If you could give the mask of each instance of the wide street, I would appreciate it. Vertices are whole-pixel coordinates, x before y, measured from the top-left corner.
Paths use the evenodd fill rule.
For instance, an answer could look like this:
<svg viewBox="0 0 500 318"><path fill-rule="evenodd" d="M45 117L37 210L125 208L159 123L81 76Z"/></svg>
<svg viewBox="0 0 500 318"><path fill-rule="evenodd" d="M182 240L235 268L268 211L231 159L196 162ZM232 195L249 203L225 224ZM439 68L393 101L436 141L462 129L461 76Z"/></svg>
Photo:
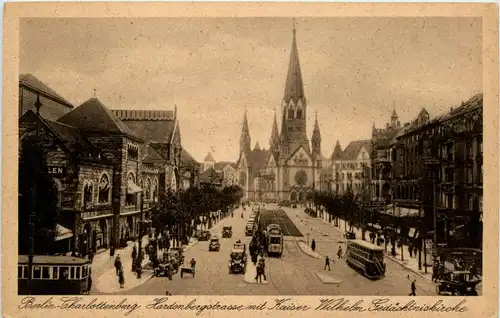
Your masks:
<svg viewBox="0 0 500 318"><path fill-rule="evenodd" d="M322 255L336 256L338 246L342 245L345 252L344 240L341 232L320 220L308 216L300 209L283 208L281 212L276 205L268 204L263 208L262 217L263 224L278 223L282 228L285 235L284 253L281 258L266 258L266 268L269 284L258 284L246 283L242 274L229 274L228 269L229 254L234 243L238 238L248 245L250 238L244 236L245 223L252 211L248 207L241 219L241 209L234 212L234 219L230 217L222 222L233 227L233 238L220 239L222 249L218 252L208 252L208 242L200 242L185 252L186 264L194 257L197 262L196 278L188 275L181 279L177 273L171 281L163 277L154 277L143 284L121 294L140 295L165 295L166 290L175 295L389 295L408 295L410 291L410 282L408 276L417 278L417 295L435 295L434 284L417 276L386 257L387 271L385 278L373 281L366 278L347 266L344 260L336 261L331 264L331 271L324 271L324 260L312 257L303 252L298 245L299 240L306 241L306 232L316 241L317 251ZM327 275L337 282L329 285L318 278L317 273ZM216 233L220 237L221 225Z"/></svg>

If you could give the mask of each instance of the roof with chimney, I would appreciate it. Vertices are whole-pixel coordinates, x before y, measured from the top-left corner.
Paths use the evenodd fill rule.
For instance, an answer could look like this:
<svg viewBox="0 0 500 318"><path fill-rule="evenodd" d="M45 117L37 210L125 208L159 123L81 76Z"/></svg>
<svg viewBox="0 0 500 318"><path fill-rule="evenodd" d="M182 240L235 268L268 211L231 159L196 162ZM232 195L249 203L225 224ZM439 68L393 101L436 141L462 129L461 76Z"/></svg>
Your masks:
<svg viewBox="0 0 500 318"><path fill-rule="evenodd" d="M122 134L136 138L138 137L119 119L101 102L96 98L91 98L57 120L60 122L77 128L81 131L87 133L101 133Z"/></svg>

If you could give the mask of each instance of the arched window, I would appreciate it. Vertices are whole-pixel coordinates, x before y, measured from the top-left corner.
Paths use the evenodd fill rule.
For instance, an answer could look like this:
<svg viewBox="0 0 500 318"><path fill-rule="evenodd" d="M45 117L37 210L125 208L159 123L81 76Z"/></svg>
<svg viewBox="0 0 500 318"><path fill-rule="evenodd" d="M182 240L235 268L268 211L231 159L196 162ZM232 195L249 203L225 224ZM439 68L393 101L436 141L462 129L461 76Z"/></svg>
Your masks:
<svg viewBox="0 0 500 318"><path fill-rule="evenodd" d="M152 192L153 200L154 202L158 202L158 183L157 179L154 179L153 182L152 190L153 194Z"/></svg>
<svg viewBox="0 0 500 318"><path fill-rule="evenodd" d="M137 193L140 192L138 187L136 183L135 175L131 172L130 172L127 177L127 184L126 201L126 205L129 206L135 206L137 202Z"/></svg>
<svg viewBox="0 0 500 318"><path fill-rule="evenodd" d="M302 109L298 109L297 112L297 116L295 116L299 119L302 119L303 115Z"/></svg>
<svg viewBox="0 0 500 318"><path fill-rule="evenodd" d="M148 178L146 180L145 186L144 184L145 198L147 200L151 200L152 198L151 184L151 180L152 179Z"/></svg>
<svg viewBox="0 0 500 318"><path fill-rule="evenodd" d="M294 111L293 109L289 109L288 112L288 117L289 119L293 119L294 117Z"/></svg>
<svg viewBox="0 0 500 318"><path fill-rule="evenodd" d="M105 203L109 202L110 196L110 181L109 177L105 172L101 177L99 181L98 190L98 202L101 203Z"/></svg>
<svg viewBox="0 0 500 318"><path fill-rule="evenodd" d="M92 207L93 203L93 185L91 181L87 181L89 182L85 182L85 184L83 194L83 205L84 209L88 209Z"/></svg>

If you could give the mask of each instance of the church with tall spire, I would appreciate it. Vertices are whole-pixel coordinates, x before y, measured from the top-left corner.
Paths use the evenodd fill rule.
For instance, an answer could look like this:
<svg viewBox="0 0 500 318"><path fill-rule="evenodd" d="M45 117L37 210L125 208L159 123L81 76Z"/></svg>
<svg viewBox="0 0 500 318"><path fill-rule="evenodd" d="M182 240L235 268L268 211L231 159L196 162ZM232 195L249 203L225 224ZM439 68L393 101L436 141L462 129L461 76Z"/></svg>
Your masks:
<svg viewBox="0 0 500 318"><path fill-rule="evenodd" d="M286 77L283 97L280 107L281 112L280 117L281 129L278 128L278 115L275 111L270 134L268 149L261 148L258 142L251 149L251 139L246 107L244 112L240 141L239 158L237 162L239 173L239 184L244 190L246 199L253 200L278 200L305 201L312 198L315 189L319 191L323 167L329 166L324 162L329 160L321 154L321 135L317 112L315 116L315 121L312 135L309 141L306 129L308 105L305 94L298 50L295 25L294 24L291 50Z"/></svg>

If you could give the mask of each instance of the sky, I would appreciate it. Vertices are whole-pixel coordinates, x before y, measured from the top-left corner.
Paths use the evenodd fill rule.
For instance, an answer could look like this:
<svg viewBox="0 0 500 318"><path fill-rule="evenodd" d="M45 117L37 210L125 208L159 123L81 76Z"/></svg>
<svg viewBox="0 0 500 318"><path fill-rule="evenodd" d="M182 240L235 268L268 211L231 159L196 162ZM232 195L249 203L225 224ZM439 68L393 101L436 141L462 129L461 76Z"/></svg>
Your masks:
<svg viewBox="0 0 500 318"><path fill-rule="evenodd" d="M274 114L277 113L280 128L281 107L292 40L293 18L152 18L130 19L126 18L104 19L100 18L46 19L21 19L20 28L20 73L31 73L73 104L79 105L95 95L110 109L138 109L165 110L177 108L183 147L201 162L209 151L217 161L236 161L239 153L239 140L244 111L247 110L252 146L257 140L262 148L268 148ZM422 108L426 108L432 117L441 114L482 91L482 22L479 18L299 18L295 19L299 55L307 103L307 135L311 136L316 112L318 113L323 156L330 157L337 139L344 149L350 141L371 138L371 129L373 122L379 128L385 127L394 107L402 123L413 120Z"/></svg>

